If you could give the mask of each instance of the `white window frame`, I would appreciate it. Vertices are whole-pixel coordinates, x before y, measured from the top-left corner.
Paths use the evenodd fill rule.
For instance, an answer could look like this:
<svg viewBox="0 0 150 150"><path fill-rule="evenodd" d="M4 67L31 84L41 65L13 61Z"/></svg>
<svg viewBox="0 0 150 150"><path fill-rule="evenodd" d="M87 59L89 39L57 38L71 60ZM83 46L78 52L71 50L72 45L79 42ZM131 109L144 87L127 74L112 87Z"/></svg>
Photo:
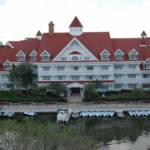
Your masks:
<svg viewBox="0 0 150 150"><path fill-rule="evenodd" d="M10 61L8 60L7 60L3 63L4 69L5 70L12 70L12 65Z"/></svg>
<svg viewBox="0 0 150 150"><path fill-rule="evenodd" d="M123 60L123 56L124 54L120 49L116 51L114 55L115 55L115 60L119 61ZM118 54L119 54L119 55L118 56Z"/></svg>
<svg viewBox="0 0 150 150"><path fill-rule="evenodd" d="M45 50L41 53L40 57L41 55L41 60L42 62L46 62L50 61L50 54Z"/></svg>
<svg viewBox="0 0 150 150"><path fill-rule="evenodd" d="M37 53L34 49L30 54L30 60L31 62L35 62L37 59Z"/></svg>
<svg viewBox="0 0 150 150"><path fill-rule="evenodd" d="M25 60L25 53L21 50L17 53L16 58L17 56L17 61L20 62L24 62Z"/></svg>
<svg viewBox="0 0 150 150"><path fill-rule="evenodd" d="M150 58L146 59L144 63L143 62L144 69L149 70L150 70L150 59L148 59Z"/></svg>
<svg viewBox="0 0 150 150"><path fill-rule="evenodd" d="M111 59L109 58L110 54L109 51L105 49L105 50L101 52L100 57L101 55L101 61L109 61Z"/></svg>
<svg viewBox="0 0 150 150"><path fill-rule="evenodd" d="M139 55L137 51L134 49L130 51L129 54L129 60L133 61L131 60L135 61L133 60L138 60L138 55Z"/></svg>
<svg viewBox="0 0 150 150"><path fill-rule="evenodd" d="M71 58L72 61L80 61L80 56L76 55L73 55Z"/></svg>

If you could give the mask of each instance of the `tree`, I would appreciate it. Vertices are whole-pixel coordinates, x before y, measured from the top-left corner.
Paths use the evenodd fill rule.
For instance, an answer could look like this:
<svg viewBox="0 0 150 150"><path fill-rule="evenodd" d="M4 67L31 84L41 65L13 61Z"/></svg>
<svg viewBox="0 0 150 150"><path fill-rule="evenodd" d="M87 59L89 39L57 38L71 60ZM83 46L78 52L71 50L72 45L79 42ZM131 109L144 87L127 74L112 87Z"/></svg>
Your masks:
<svg viewBox="0 0 150 150"><path fill-rule="evenodd" d="M9 78L10 76L10 81L11 81L15 84L21 84L21 86L22 86L26 89L27 93L30 88L33 82L34 75L32 67L32 65L28 63L21 63L23 64L19 64L18 66L13 66L12 71L11 69L10 74Z"/></svg>
<svg viewBox="0 0 150 150"><path fill-rule="evenodd" d="M66 93L66 86L62 84L58 83L53 83L49 85L47 91L47 92L51 92L55 94L56 96L60 97L64 97Z"/></svg>

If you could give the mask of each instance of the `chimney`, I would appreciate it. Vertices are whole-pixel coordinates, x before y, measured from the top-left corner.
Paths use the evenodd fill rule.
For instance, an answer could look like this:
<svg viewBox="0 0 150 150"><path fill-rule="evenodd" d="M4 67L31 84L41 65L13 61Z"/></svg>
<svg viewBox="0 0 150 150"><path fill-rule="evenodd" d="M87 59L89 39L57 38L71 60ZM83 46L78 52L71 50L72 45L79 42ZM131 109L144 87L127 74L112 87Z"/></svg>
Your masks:
<svg viewBox="0 0 150 150"><path fill-rule="evenodd" d="M51 20L49 24L48 23L49 29L49 33L52 34L54 33L54 24Z"/></svg>

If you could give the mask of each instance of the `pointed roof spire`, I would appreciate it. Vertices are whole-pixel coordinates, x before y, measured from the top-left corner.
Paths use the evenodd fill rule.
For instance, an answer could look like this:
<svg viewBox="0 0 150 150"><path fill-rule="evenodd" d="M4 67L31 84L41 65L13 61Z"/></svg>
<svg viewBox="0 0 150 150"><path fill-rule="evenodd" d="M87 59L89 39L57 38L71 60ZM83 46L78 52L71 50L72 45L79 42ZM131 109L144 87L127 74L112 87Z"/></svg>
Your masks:
<svg viewBox="0 0 150 150"><path fill-rule="evenodd" d="M76 15L69 27L83 27L81 23L77 17Z"/></svg>
<svg viewBox="0 0 150 150"><path fill-rule="evenodd" d="M143 37L147 36L146 32L143 30L141 34L141 37Z"/></svg>
<svg viewBox="0 0 150 150"><path fill-rule="evenodd" d="M41 30L39 30L36 35L37 36L42 36L42 33L39 31Z"/></svg>

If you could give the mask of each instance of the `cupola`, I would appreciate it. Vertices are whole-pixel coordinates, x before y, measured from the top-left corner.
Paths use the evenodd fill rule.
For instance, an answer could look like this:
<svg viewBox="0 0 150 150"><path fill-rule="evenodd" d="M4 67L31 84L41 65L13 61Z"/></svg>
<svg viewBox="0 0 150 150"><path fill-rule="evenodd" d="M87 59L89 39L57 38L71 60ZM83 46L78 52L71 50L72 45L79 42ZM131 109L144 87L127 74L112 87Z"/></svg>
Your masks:
<svg viewBox="0 0 150 150"><path fill-rule="evenodd" d="M41 30L39 30L36 35L36 38L40 40L42 39L42 33L39 31Z"/></svg>
<svg viewBox="0 0 150 150"><path fill-rule="evenodd" d="M75 17L71 23L69 27L70 31L70 34L74 36L78 36L82 34L83 33L82 28L83 30L83 27L81 23L77 17L76 15Z"/></svg>
<svg viewBox="0 0 150 150"><path fill-rule="evenodd" d="M141 38L146 38L147 36L146 32L143 30L141 34Z"/></svg>

